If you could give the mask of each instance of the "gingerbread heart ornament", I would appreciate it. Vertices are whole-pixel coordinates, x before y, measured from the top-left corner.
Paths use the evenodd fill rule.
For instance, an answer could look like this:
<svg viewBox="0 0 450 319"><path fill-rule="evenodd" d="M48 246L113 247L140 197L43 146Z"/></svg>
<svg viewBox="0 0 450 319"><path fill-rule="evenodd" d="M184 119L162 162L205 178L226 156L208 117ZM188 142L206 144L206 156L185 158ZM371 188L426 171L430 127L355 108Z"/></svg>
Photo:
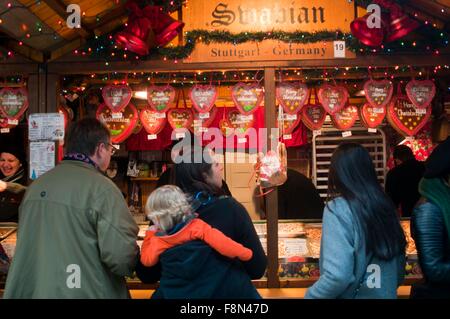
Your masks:
<svg viewBox="0 0 450 319"><path fill-rule="evenodd" d="M253 127L254 122L254 118L250 119L244 119L243 116L245 116L238 111L236 110L232 110L227 113L227 119L230 124L234 130L234 133L239 136L245 134L249 128Z"/></svg>
<svg viewBox="0 0 450 319"><path fill-rule="evenodd" d="M234 132L234 129L230 122L225 118L226 119L221 119L219 122L219 127L223 135L223 136L227 137L231 136Z"/></svg>
<svg viewBox="0 0 450 319"><path fill-rule="evenodd" d="M193 114L191 110L192 109L170 109L168 113L168 119L169 123L174 130L181 129L189 129L191 126L193 122Z"/></svg>
<svg viewBox="0 0 450 319"><path fill-rule="evenodd" d="M361 106L360 112L360 116L364 125L368 128L375 128L380 125L383 121L386 115L386 107L382 106L377 106L375 107L368 103L365 103L362 108Z"/></svg>
<svg viewBox="0 0 450 319"><path fill-rule="evenodd" d="M351 128L355 123L358 118L358 108L355 106L346 106L341 110L332 115L331 117L335 127L341 130L347 130Z"/></svg>
<svg viewBox="0 0 450 319"><path fill-rule="evenodd" d="M207 128L211 125L215 118L217 114L217 108L213 107L209 113L209 117L207 118L201 118L201 115L206 113L201 113L193 112L194 117L193 119L193 123L190 129L194 134L198 135L202 133L202 129L200 128Z"/></svg>
<svg viewBox="0 0 450 319"><path fill-rule="evenodd" d="M431 107L429 106L425 108L418 108L411 102L407 96L403 95L397 95L390 104L388 108L387 117L392 126L401 134L407 136L414 136L425 126L431 115Z"/></svg>
<svg viewBox="0 0 450 319"><path fill-rule="evenodd" d="M364 88L365 96L369 104L376 108L385 107L388 105L391 100L393 93L393 83L388 80L379 80L379 81L371 79L364 84Z"/></svg>
<svg viewBox="0 0 450 319"><path fill-rule="evenodd" d="M319 104L307 104L302 108L301 115L301 119L304 124L311 130L319 130L322 126L324 123L326 118L326 114L327 114L324 108Z"/></svg>
<svg viewBox="0 0 450 319"><path fill-rule="evenodd" d="M295 129L297 127L301 120L301 115L299 114L292 114L284 113L280 119L280 115L276 116L278 117L277 125L278 127L278 122L281 122L283 125L283 131L282 129L283 134L291 134Z"/></svg>
<svg viewBox="0 0 450 319"><path fill-rule="evenodd" d="M176 93L175 89L169 85L164 86L151 86L147 88L147 99L150 106L154 111L162 113L165 112L174 105L175 101Z"/></svg>
<svg viewBox="0 0 450 319"><path fill-rule="evenodd" d="M306 102L309 92L308 88L305 84L300 82L294 83L283 82L276 86L276 95L277 99L282 106L285 112L289 114L294 114L298 113Z"/></svg>
<svg viewBox="0 0 450 319"><path fill-rule="evenodd" d="M132 133L137 123L138 119L138 112L136 108L133 104L129 103L125 108L125 109L119 112L113 112L106 104L102 104L98 107L96 115L97 119L103 122L107 126L111 133L111 141L114 143L120 143L127 139Z"/></svg>
<svg viewBox="0 0 450 319"><path fill-rule="evenodd" d="M200 113L206 113L210 111L214 105L217 98L218 93L216 87L212 85L195 85L190 89L189 96L191 101L194 108Z"/></svg>
<svg viewBox="0 0 450 319"><path fill-rule="evenodd" d="M0 91L0 112L2 116L8 119L13 120L18 120L24 113L28 107L28 91L24 88L2 88Z"/></svg>
<svg viewBox="0 0 450 319"><path fill-rule="evenodd" d="M164 127L166 123L166 118L162 118L157 116L159 113L155 111L148 109L144 109L142 110L141 110L139 115L140 121L148 134L157 134L161 132Z"/></svg>
<svg viewBox="0 0 450 319"><path fill-rule="evenodd" d="M102 96L105 104L114 112L120 112L129 104L132 97L132 91L130 87L126 85L107 85L102 90Z"/></svg>
<svg viewBox="0 0 450 319"><path fill-rule="evenodd" d="M436 91L435 85L433 81L429 80L425 80L421 81L417 80L412 80L406 84L406 92L408 97L413 104L418 108L424 108L430 105L435 95Z"/></svg>
<svg viewBox="0 0 450 319"><path fill-rule="evenodd" d="M261 103L263 98L263 91L261 86L257 83L247 84L243 83L239 83L232 87L231 93L234 103L237 108L241 114L248 115L254 113Z"/></svg>
<svg viewBox="0 0 450 319"><path fill-rule="evenodd" d="M341 110L346 105L348 98L348 92L346 88L339 85L335 85L323 84L319 90L318 94L318 98L320 102L326 111L331 115L332 115Z"/></svg>

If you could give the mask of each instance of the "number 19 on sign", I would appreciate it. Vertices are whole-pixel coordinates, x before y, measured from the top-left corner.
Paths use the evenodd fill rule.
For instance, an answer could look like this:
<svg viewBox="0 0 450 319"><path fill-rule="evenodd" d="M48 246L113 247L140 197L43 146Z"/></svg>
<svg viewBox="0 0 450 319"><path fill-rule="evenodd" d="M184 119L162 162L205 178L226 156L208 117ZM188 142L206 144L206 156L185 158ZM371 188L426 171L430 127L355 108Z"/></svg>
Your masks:
<svg viewBox="0 0 450 319"><path fill-rule="evenodd" d="M345 41L334 41L333 43L334 53L334 57L337 58L345 58L345 54L346 46Z"/></svg>

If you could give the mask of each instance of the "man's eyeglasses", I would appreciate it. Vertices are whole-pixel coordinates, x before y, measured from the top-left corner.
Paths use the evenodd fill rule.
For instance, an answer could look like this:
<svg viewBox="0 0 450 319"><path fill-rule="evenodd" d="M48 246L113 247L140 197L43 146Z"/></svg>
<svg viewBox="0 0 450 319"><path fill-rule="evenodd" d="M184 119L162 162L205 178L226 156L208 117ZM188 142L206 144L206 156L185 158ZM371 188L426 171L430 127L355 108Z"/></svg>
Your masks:
<svg viewBox="0 0 450 319"><path fill-rule="evenodd" d="M119 149L117 147L110 143L106 143L112 148L110 149L111 155L114 155Z"/></svg>

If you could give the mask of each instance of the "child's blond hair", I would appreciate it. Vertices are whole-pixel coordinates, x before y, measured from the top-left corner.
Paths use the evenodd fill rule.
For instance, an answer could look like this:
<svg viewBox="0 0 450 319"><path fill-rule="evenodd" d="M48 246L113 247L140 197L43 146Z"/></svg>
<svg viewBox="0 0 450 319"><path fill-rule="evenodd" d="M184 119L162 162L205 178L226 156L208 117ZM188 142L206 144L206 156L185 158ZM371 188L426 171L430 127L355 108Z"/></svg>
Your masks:
<svg viewBox="0 0 450 319"><path fill-rule="evenodd" d="M186 196L180 188L174 185L165 185L153 191L147 200L145 208L146 213L149 219L162 230L166 232L170 231L177 224L185 220L186 217L192 216L192 209Z"/></svg>

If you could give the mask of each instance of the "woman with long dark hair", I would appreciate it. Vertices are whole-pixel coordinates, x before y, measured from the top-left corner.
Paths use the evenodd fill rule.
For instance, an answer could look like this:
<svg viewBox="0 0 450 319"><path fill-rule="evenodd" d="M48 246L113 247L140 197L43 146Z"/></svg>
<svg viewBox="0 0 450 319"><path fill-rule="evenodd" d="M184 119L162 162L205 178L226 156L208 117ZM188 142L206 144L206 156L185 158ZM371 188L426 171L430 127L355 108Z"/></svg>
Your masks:
<svg viewBox="0 0 450 319"><path fill-rule="evenodd" d="M403 281L404 274L406 241L394 205L384 192L377 178L373 163L367 150L361 145L354 143L344 143L339 146L332 155L329 176L329 200L324 210L320 258L320 269L321 275L318 281L307 291L306 298L397 298L397 286Z"/></svg>
<svg viewBox="0 0 450 319"><path fill-rule="evenodd" d="M231 260L213 252L201 260L193 257L199 249L198 245L211 249L202 243L193 242L169 249L165 254L178 259L177 273L186 275L185 280L174 281L167 267L165 268L159 263L151 267L144 267L140 262L136 270L138 277L145 283L155 282L159 280L171 283L169 288L159 289L158 297L169 295L173 290L182 288L186 293L186 298L255 298L259 297L250 280L263 277L267 264L267 258L250 217L245 208L232 197L225 195L222 186L222 176L223 166L215 159L214 154L206 149L199 147L179 155L183 158L175 164L176 185L192 200L192 205L199 218L235 241L250 249L254 253L249 261ZM209 279L200 281L193 279L190 269L194 266L211 275ZM203 294L207 290L212 292L207 295ZM203 290L202 285L206 285ZM172 280L168 281L169 276Z"/></svg>

